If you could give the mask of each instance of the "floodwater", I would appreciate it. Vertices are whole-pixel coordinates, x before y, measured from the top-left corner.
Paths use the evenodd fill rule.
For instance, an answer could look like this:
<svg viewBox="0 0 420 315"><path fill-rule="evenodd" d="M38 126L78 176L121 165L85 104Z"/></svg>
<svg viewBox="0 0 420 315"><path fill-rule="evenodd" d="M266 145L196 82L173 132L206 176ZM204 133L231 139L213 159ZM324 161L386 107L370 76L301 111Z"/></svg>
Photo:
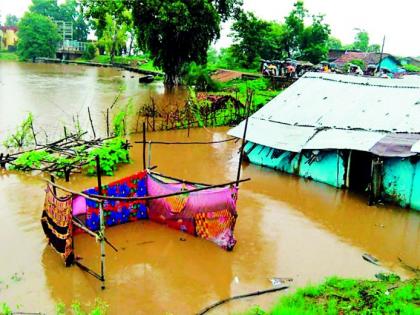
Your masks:
<svg viewBox="0 0 420 315"><path fill-rule="evenodd" d="M412 266L420 266L420 213L389 206L368 207L363 196L253 165L243 163L242 176L252 180L241 185L238 202L238 218L235 234L238 242L233 252L226 252L210 242L196 238L151 222L137 222L107 229L107 238L119 249L117 253L107 246L106 273L106 290L101 291L99 281L75 267L65 268L60 258L45 242L40 222L45 186L39 175L0 171L0 188L0 300L21 311L53 314L56 303L63 302L68 305L76 299L84 306L92 305L97 297L109 303L109 314L194 314L208 305L230 296L272 288L269 278L278 277L294 278L289 291L309 283L316 283L331 275L372 278L376 272L391 270L405 276L411 276L401 266L399 259ZM163 101L183 98L176 95L167 96L159 84L149 87L141 87L131 82L124 73L110 69L85 68L69 66L0 63L0 129L13 127L12 122L19 121L25 111L32 110L40 125L48 121L52 124L78 112L85 97L84 105L91 104L96 118L112 101L120 81L129 82L126 93L137 94L137 106L153 93ZM158 165L157 171L169 175L200 182L219 183L234 180L237 172L239 143L230 142L205 146L174 146L154 145L151 152L152 165ZM148 135L151 139L171 141L218 140L226 138L227 128L193 129L187 139L187 131L156 132ZM269 309L282 293L276 293L254 298L231 302L209 314L223 314L242 311L257 304ZM78 235L75 240L76 253L83 258L83 263L99 271L99 245L87 235ZM141 144L131 147L132 164L122 166L115 176L121 178L141 169L142 161ZM95 185L95 179L78 175L71 178L71 183L62 183L76 191ZM381 267L368 263L361 258L366 252L381 260ZM55 105L58 100L66 114ZM131 142L138 140L139 136L131 136ZM107 177L105 183L115 179ZM97 122L99 130L105 130Z"/></svg>

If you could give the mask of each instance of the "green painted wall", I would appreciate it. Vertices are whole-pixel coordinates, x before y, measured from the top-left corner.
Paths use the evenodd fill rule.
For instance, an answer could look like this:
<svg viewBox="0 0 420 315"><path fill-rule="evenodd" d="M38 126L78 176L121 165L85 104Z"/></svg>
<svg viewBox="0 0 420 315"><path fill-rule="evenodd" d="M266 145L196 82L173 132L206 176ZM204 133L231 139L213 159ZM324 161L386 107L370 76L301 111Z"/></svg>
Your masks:
<svg viewBox="0 0 420 315"><path fill-rule="evenodd" d="M340 188L345 186L346 166L342 157L335 151L321 151L316 157L316 159L310 164L311 152L304 154L278 150L248 142L245 147L245 151L251 163L268 167L292 174L298 175L305 178L308 178ZM385 158L383 166L382 194L386 200L396 203L403 207L409 207L420 211L420 161L411 163L410 159L394 158Z"/></svg>
<svg viewBox="0 0 420 315"><path fill-rule="evenodd" d="M392 201L397 203L403 207L409 207L420 211L420 162L411 162L410 159L394 158L388 158L384 160L383 183L383 193L386 200Z"/></svg>
<svg viewBox="0 0 420 315"><path fill-rule="evenodd" d="M343 159L336 151L323 151L318 154L316 159L311 165L307 157L303 156L300 165L300 176L307 178L311 178L317 181L325 183L335 187L342 188L345 184L345 167Z"/></svg>
<svg viewBox="0 0 420 315"><path fill-rule="evenodd" d="M248 142L245 147L245 151L251 163L268 167L292 174L298 175L305 178L309 178L336 187L342 187L345 183L345 169L344 162L341 156L338 155L336 151L331 151L321 152L314 161L310 164L310 152L307 152L306 157L304 154L278 150L260 145L256 145Z"/></svg>

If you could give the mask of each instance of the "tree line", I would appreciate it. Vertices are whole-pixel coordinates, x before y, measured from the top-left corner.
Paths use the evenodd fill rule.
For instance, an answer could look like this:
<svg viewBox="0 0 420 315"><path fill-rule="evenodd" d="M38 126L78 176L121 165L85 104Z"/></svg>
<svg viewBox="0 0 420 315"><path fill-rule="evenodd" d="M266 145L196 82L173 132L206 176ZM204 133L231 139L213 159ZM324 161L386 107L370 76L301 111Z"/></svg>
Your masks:
<svg viewBox="0 0 420 315"><path fill-rule="evenodd" d="M60 4L55 0L33 0L29 9L18 23L19 29L18 53L22 59L29 59L39 56L54 56L57 43L61 40L54 21L73 22L73 39L79 41L86 41L90 30L94 31L98 39L94 47L89 50L94 55L97 47L101 54L109 54L112 63L117 55L143 52L150 55L156 67L162 69L165 74L165 83L170 86L176 85L192 64L206 65L209 59L216 57L233 67L256 68L260 59L271 59L294 58L318 63L326 58L330 48L345 48L338 39L332 38L330 26L324 21L324 16L310 14L301 0L297 1L282 23L260 19L251 12L245 12L242 8L242 0L67 0ZM234 44L217 55L209 48L220 37L221 23L232 19L231 36ZM365 51L378 50L379 45L369 45L369 37L365 31L359 31L351 48ZM9 16L6 22L16 24L17 20Z"/></svg>

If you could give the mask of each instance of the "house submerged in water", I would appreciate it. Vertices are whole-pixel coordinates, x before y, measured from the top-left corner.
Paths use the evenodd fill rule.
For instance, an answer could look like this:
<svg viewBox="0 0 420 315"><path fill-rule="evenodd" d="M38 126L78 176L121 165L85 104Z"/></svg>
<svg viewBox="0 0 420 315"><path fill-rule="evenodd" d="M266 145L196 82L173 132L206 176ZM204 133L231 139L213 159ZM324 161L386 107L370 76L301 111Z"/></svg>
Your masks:
<svg viewBox="0 0 420 315"><path fill-rule="evenodd" d="M249 118L246 140L245 153L251 163L260 165L308 178L340 188L347 188L358 191L369 192L369 203L381 200L391 201L420 211L420 79L388 79L342 75L326 73L308 73ZM245 120L228 132L234 137L243 138Z"/></svg>

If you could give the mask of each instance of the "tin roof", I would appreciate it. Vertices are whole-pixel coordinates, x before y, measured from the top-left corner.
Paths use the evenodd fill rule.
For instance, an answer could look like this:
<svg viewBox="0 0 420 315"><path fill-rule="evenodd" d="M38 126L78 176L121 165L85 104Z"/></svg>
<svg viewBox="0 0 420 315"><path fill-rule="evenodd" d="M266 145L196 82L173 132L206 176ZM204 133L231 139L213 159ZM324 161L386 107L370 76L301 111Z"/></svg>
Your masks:
<svg viewBox="0 0 420 315"><path fill-rule="evenodd" d="M246 139L261 144L271 142L270 147L291 151L285 147L294 147L297 153L298 148L307 149L324 149L328 147L334 149L350 149L368 151L381 139L381 135L392 133L420 133L420 81L414 80L387 79L368 77L360 77L345 75L325 73L307 73L295 83L250 117L250 123L248 133L255 140ZM282 131L266 131L273 123L292 127L296 130L303 128L314 131L313 135L303 144L304 137L290 139L287 146L282 145L283 140L278 142L278 138L284 138ZM242 137L243 131L243 123L228 132L233 136ZM262 128L258 132L255 128ZM259 120L258 124L252 122Z"/></svg>

